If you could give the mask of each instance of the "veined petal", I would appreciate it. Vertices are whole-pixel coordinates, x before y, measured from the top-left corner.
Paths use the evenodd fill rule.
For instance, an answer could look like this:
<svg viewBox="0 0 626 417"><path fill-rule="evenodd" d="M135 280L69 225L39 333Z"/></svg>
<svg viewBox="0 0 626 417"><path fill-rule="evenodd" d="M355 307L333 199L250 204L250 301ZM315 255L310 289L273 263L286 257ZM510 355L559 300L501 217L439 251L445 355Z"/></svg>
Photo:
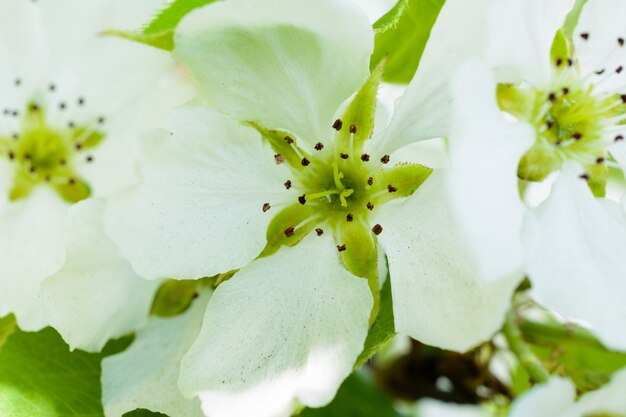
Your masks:
<svg viewBox="0 0 626 417"><path fill-rule="evenodd" d="M568 380L560 378L554 378L544 384L536 386L514 403L510 413L510 417L562 417L569 416L574 417L574 415L567 412L574 406L576 394L576 389L572 382ZM576 414L577 417L582 414Z"/></svg>
<svg viewBox="0 0 626 417"><path fill-rule="evenodd" d="M111 201L106 214L107 229L137 272L145 278L155 279L164 277L186 279L210 276L244 266L261 252L266 242L266 229L275 211L263 212L264 203L281 204L290 195L281 184L290 177L286 166L277 166L272 157L272 152L264 147L261 136L251 128L243 127L228 117L200 107L185 107L173 112L167 124L168 131L159 131L143 139L140 154L140 169L143 180L138 186Z"/></svg>
<svg viewBox="0 0 626 417"><path fill-rule="evenodd" d="M444 348L465 351L490 338L501 326L512 293L521 276L517 275L503 278L495 282L488 282L483 279L470 248L470 244L464 237L454 217L442 191L445 179L441 172L434 172L412 197L387 204L374 219L384 228L379 238L388 258L392 289L396 330L425 343Z"/></svg>
<svg viewBox="0 0 626 417"><path fill-rule="evenodd" d="M621 330L626 319L626 308L623 301L626 290L626 260L622 252L626 245L626 215L620 210L616 210L608 200L595 199L584 181L578 178L579 173L567 166L561 173L548 200L531 212L527 219L524 236L527 249L527 268L536 298L542 303L568 317L588 323L604 343L615 349L626 350L626 335Z"/></svg>
<svg viewBox="0 0 626 417"><path fill-rule="evenodd" d="M0 316L15 313L19 326L26 331L36 331L48 325L47 319L42 311L38 297L39 289L42 281L61 267L65 258L62 237L62 228L68 208L67 204L52 191L46 188L38 188L26 199L0 206L0 279Z"/></svg>
<svg viewBox="0 0 626 417"><path fill-rule="evenodd" d="M487 10L487 20L490 33L487 51L488 62L497 70L499 82L516 82L525 81L537 88L548 88L553 77L553 65L550 52L557 30L563 26L566 16L573 9L574 0L490 0L491 3Z"/></svg>
<svg viewBox="0 0 626 417"><path fill-rule="evenodd" d="M62 268L43 282L40 291L40 299L49 323L60 333L72 349L78 348L89 351L99 352L109 339L122 336L143 326L147 321L153 297L159 285L159 281L147 281L137 276L112 242L105 236L102 221L104 205L102 201L90 199L73 206L69 211L64 236L67 258Z"/></svg>
<svg viewBox="0 0 626 417"><path fill-rule="evenodd" d="M183 360L180 386L187 395L199 395L205 414L214 417L285 417L291 415L296 400L308 406L321 407L332 399L343 379L349 375L356 359L362 349L368 328L368 321L373 302L366 280L354 276L342 266L332 238L326 235L319 237L311 234L295 247L283 247L277 254L256 260L218 288L210 301L199 337Z"/></svg>
<svg viewBox="0 0 626 417"><path fill-rule="evenodd" d="M618 0L588 0L583 8L573 37L577 55L579 59L583 76L590 76L592 84L597 84L598 91L626 93L626 81L620 68L624 68L626 64L626 47L623 43L626 38L624 19L626 15L626 3ZM603 74L595 74L601 70Z"/></svg>
<svg viewBox="0 0 626 417"><path fill-rule="evenodd" d="M453 90L457 99L454 104L453 132L449 140L450 166L445 172L447 200L460 228L467 239L468 251L473 252L481 275L484 279L492 281L522 273L524 255L521 234L525 209L518 190L517 168L521 157L533 144L535 137L533 129L528 125L508 122L504 119L496 101L496 83L489 69L477 60L463 66L453 82Z"/></svg>
<svg viewBox="0 0 626 417"><path fill-rule="evenodd" d="M236 0L224 2L218 2L193 12L182 21L176 32L174 56L189 68L201 93L214 108L232 115L242 121L253 121L266 128L289 130L313 146L317 141L332 137L333 116L341 104L362 86L368 76L369 58L373 49L373 31L363 10L350 1L334 0L268 0L261 3L255 0Z"/></svg>
<svg viewBox="0 0 626 417"><path fill-rule="evenodd" d="M186 399L179 390L177 383L180 371L180 363L183 356L195 340L200 329L209 294L204 294L194 302L188 311L176 317L167 319L152 318L147 327L138 332L132 345L124 352L104 359L102 365L103 403L106 417L120 417L127 412L140 408L178 417L203 417L198 399Z"/></svg>
<svg viewBox="0 0 626 417"><path fill-rule="evenodd" d="M463 0L448 0L444 5L433 29L416 74L403 96L398 99L395 113L382 141L382 154L392 152L408 144L418 141L446 136L450 133L449 122L453 95L449 90L450 79L457 69L459 64L471 58L482 56L486 42L486 31L483 17L486 0L467 1Z"/></svg>

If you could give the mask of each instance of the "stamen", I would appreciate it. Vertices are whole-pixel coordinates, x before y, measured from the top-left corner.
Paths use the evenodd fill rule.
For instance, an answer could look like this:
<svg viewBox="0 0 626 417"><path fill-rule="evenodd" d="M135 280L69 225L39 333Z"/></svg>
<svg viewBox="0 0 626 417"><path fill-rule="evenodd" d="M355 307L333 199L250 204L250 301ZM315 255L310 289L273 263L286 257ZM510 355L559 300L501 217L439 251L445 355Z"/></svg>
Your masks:
<svg viewBox="0 0 626 417"><path fill-rule="evenodd" d="M580 36L583 40L587 41L588 40L590 35L588 34L590 33L581 33Z"/></svg>
<svg viewBox="0 0 626 417"><path fill-rule="evenodd" d="M397 188L393 186L390 183L387 187L387 189L389 193L393 193L397 192Z"/></svg>
<svg viewBox="0 0 626 417"><path fill-rule="evenodd" d="M93 162L94 158L92 155L90 155L86 157L86 161L89 163Z"/></svg>
<svg viewBox="0 0 626 417"><path fill-rule="evenodd" d="M381 163L386 164L388 164L390 160L390 156L389 155L385 155L380 159Z"/></svg>
<svg viewBox="0 0 626 417"><path fill-rule="evenodd" d="M372 232L377 236L381 234L383 230L382 226L380 224L376 224L372 229Z"/></svg>
<svg viewBox="0 0 626 417"><path fill-rule="evenodd" d="M302 166L306 166L305 167L310 165L310 161L306 158L303 158L301 162Z"/></svg>
<svg viewBox="0 0 626 417"><path fill-rule="evenodd" d="M343 252L347 249L345 244L341 245L337 245L337 249L339 252Z"/></svg>
<svg viewBox="0 0 626 417"><path fill-rule="evenodd" d="M368 162L370 160L370 156L367 154L362 154L361 156L361 160L364 162Z"/></svg>
<svg viewBox="0 0 626 417"><path fill-rule="evenodd" d="M315 229L317 236L322 236L324 232L323 229L319 228L317 228Z"/></svg>
<svg viewBox="0 0 626 417"><path fill-rule="evenodd" d="M596 163L599 164L603 164L605 162L605 158L603 157L599 157L596 159Z"/></svg>
<svg viewBox="0 0 626 417"><path fill-rule="evenodd" d="M294 141L291 137L287 136L284 139L287 143L288 144L290 145L294 143Z"/></svg>
<svg viewBox="0 0 626 417"><path fill-rule="evenodd" d="M56 89L56 85L54 84L50 84L48 88L48 89L50 92L54 92Z"/></svg>
<svg viewBox="0 0 626 417"><path fill-rule="evenodd" d="M371 211L374 209L374 205L370 202L368 202L366 207Z"/></svg>
<svg viewBox="0 0 626 417"><path fill-rule="evenodd" d="M345 160L349 158L349 155L345 153L341 153L340 156L341 158Z"/></svg>
<svg viewBox="0 0 626 417"><path fill-rule="evenodd" d="M300 196L299 195L298 200L301 205L305 205L307 201L306 196L306 194L304 194Z"/></svg>
<svg viewBox="0 0 626 417"><path fill-rule="evenodd" d="M315 150L320 151L324 148L324 145L320 142L319 142L314 146Z"/></svg>
<svg viewBox="0 0 626 417"><path fill-rule="evenodd" d="M275 162L277 165L283 164L285 161L285 160L283 156L279 154L275 154L274 156Z"/></svg>
<svg viewBox="0 0 626 417"><path fill-rule="evenodd" d="M348 213L346 217L347 222L352 222L354 218L353 219L353 215L352 213Z"/></svg>
<svg viewBox="0 0 626 417"><path fill-rule="evenodd" d="M586 173L584 173L580 175L579 178L586 181L590 179L589 175Z"/></svg>
<svg viewBox="0 0 626 417"><path fill-rule="evenodd" d="M373 184L373 178L371 177L369 177L367 181L367 184L370 186L374 185Z"/></svg>
<svg viewBox="0 0 626 417"><path fill-rule="evenodd" d="M289 180L287 180L284 184L285 187L288 191L291 188L292 184L293 183Z"/></svg>
<svg viewBox="0 0 626 417"><path fill-rule="evenodd" d="M262 210L264 213L268 211L269 209L270 211L271 205L268 203L264 203L262 209Z"/></svg>
<svg viewBox="0 0 626 417"><path fill-rule="evenodd" d="M343 122L339 119L337 119L334 123L332 127L337 131L339 131L341 130L343 126Z"/></svg>
<svg viewBox="0 0 626 417"><path fill-rule="evenodd" d="M621 47L623 47L625 42L624 38L619 37L617 41L618 41L618 45Z"/></svg>
<svg viewBox="0 0 626 417"><path fill-rule="evenodd" d="M352 125L351 125L349 129L350 133L355 134L357 130L357 128L354 124Z"/></svg>
<svg viewBox="0 0 626 417"><path fill-rule="evenodd" d="M284 232L285 236L289 238L295 235L295 231L294 227L288 227Z"/></svg>

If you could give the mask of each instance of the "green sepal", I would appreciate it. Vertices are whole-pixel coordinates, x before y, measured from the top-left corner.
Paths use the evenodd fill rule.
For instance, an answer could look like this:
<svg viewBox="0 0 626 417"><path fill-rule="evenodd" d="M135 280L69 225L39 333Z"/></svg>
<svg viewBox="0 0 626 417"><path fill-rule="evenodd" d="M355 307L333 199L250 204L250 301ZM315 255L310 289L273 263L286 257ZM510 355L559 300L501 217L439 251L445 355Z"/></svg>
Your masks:
<svg viewBox="0 0 626 417"><path fill-rule="evenodd" d="M151 314L162 317L170 317L178 315L182 313L188 309L194 299L198 294L198 281L192 280L169 280L161 285L155 297L151 310Z"/></svg>
<svg viewBox="0 0 626 417"><path fill-rule="evenodd" d="M79 127L74 130L72 137L72 140L77 143L80 143L80 146L85 149L91 149L96 147L104 140L105 136L103 133L96 130L91 130L83 127ZM80 142L76 141L80 138Z"/></svg>
<svg viewBox="0 0 626 417"><path fill-rule="evenodd" d="M383 59L374 69L368 79L355 96L342 117L343 126L337 134L336 141L336 152L341 153L354 154L356 158L361 155L366 141L372 136L374 129L377 95L384 71L386 60ZM357 129L354 133L350 133L353 129Z"/></svg>
<svg viewBox="0 0 626 417"><path fill-rule="evenodd" d="M520 179L533 182L540 182L546 179L551 173L556 171L561 168L562 164L561 160L551 147L553 145L547 145L541 142L536 142L523 156L519 162L517 174Z"/></svg>
<svg viewBox="0 0 626 417"><path fill-rule="evenodd" d="M531 89L522 89L510 84L499 84L497 88L497 98L500 109L522 120L531 120L536 106L536 92Z"/></svg>
<svg viewBox="0 0 626 417"><path fill-rule="evenodd" d="M182 19L189 13L197 8L207 5L216 1L217 0L175 0L170 2L164 9L157 13L155 17L147 24L145 26L142 31L143 34L157 34L169 31L173 32Z"/></svg>
<svg viewBox="0 0 626 417"><path fill-rule="evenodd" d="M297 139L291 134L285 131L267 129L253 122L249 122L248 125L257 130L270 145L276 154L282 156L287 164L294 169L301 170L305 169L302 163L302 156L306 158L310 161L312 159L310 155L300 148L297 143Z"/></svg>
<svg viewBox="0 0 626 417"><path fill-rule="evenodd" d="M407 164L400 164L390 169L385 169L378 172L373 176L373 182L371 194L375 194L380 193L380 195L371 202L376 206L398 198L407 197L411 195L423 184L433 171L432 169L418 164ZM396 191L390 191L390 185Z"/></svg>
<svg viewBox="0 0 626 417"><path fill-rule="evenodd" d="M373 26L375 33L382 33L392 29L396 27L400 19L405 12L409 4L409 0L399 0L391 9L375 22Z"/></svg>
<svg viewBox="0 0 626 417"><path fill-rule="evenodd" d="M91 190L88 184L84 181L80 179L75 179L71 184L70 182L63 184L55 184L54 187L60 196L66 201L70 203L75 203L87 199L90 195Z"/></svg>
<svg viewBox="0 0 626 417"><path fill-rule="evenodd" d="M555 63L560 62L562 66L567 67L567 61L572 58L572 53L569 42L563 30L559 29L556 34L551 47L551 62Z"/></svg>
<svg viewBox="0 0 626 417"><path fill-rule="evenodd" d="M372 323L378 314L380 306L380 296L378 272L377 251L377 241L374 235L370 229L362 223L355 221L350 222L341 222L338 226L338 235L336 239L338 243L345 245L346 249L341 252L341 258L344 265L348 271L357 276L367 279L374 302L370 323Z"/></svg>
<svg viewBox="0 0 626 417"><path fill-rule="evenodd" d="M113 36L143 44L167 51L173 51L174 47L174 30L167 30L160 32L147 34L138 32L110 29L103 32L103 35Z"/></svg>
<svg viewBox="0 0 626 417"><path fill-rule="evenodd" d="M35 185L30 176L26 173L20 170L16 172L13 181L13 186L9 193L9 201L17 201L28 197L31 193Z"/></svg>
<svg viewBox="0 0 626 417"><path fill-rule="evenodd" d="M585 166L586 174L589 178L588 177L587 183L590 189L595 197L602 198L606 196L606 189L608 181L609 173L609 168L606 164L602 163L598 163L594 164Z"/></svg>
<svg viewBox="0 0 626 417"><path fill-rule="evenodd" d="M568 39L572 39L573 34L576 27L578 23L582 10L587 1L588 0L576 0L575 4L573 8L568 15L563 26L563 30Z"/></svg>
<svg viewBox="0 0 626 417"><path fill-rule="evenodd" d="M278 251L282 245L293 246L302 240L315 226L316 221L309 221L305 224L301 224L313 216L315 212L311 206L298 203L294 203L276 214L268 226L266 237L267 241L266 246L260 255L260 257L270 256ZM285 231L292 226L294 229L292 236L286 236Z"/></svg>

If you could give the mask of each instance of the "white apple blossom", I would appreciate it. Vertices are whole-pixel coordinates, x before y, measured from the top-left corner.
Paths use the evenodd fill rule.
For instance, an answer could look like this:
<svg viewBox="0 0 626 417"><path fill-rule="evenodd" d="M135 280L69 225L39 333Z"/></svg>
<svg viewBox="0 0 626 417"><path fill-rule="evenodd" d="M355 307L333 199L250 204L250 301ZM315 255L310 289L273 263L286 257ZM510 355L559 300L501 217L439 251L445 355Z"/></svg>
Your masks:
<svg viewBox="0 0 626 417"><path fill-rule="evenodd" d="M174 56L188 67L207 105L227 115L194 104L172 112L163 130L142 140L140 152L141 184L110 202L106 216L106 228L139 274L149 279L196 279L236 270L233 277L219 286L209 301L200 335L182 361L181 388L188 396L198 396L208 416L288 416L297 404L315 407L329 403L343 379L349 375L364 343L372 313L377 307L379 254L385 253L389 266L397 330L430 344L461 350L468 349L489 338L500 325L518 277L493 283L482 282L464 239L439 198L441 174L411 162L401 149L410 143L446 135L449 97L446 74L454 71L456 62L473 53L479 41L459 36L450 45L448 31L461 31L457 18L472 16L474 8L465 1L448 1L432 35L417 76L401 100L387 130L378 118L373 140L374 114L380 67L370 75L368 69L373 46L373 30L362 10L347 0L266 0L262 6L254 0L234 0L210 5L190 13L176 29Z"/></svg>
<svg viewBox="0 0 626 417"><path fill-rule="evenodd" d="M589 0L583 9L574 36L574 54L569 50L564 35L558 33L574 1L530 0L497 0L486 4L484 18L477 25L491 28L485 56L486 65L476 62L465 64L455 81L456 108L453 132L450 142L451 165L446 182L455 215L480 261L483 277L490 282L514 274L528 274L537 300L568 317L588 323L606 345L626 350L626 334L622 331L626 315L626 307L622 301L626 293L626 259L621 252L626 242L626 221L624 213L617 204L604 197L609 165L624 167L611 162L611 155L621 164L624 153L624 116L626 112L625 35L626 2ZM552 174L558 177L549 196L543 204L529 211L523 203L518 186L518 178L539 183Z"/></svg>
<svg viewBox="0 0 626 417"><path fill-rule="evenodd" d="M3 0L0 6L0 200L0 317L13 312L21 328L33 332L53 323L73 347L99 351L109 337L123 334L146 322L155 284L140 281L128 268L124 273L107 256L116 252L111 243L104 240L101 223L96 217L94 208L76 209L64 225L73 204L91 197L106 197L135 181L131 143L137 132L149 126L182 97L174 82L174 62L162 52L101 35L109 27L135 27L147 20L162 3L139 0L78 2L70 0ZM89 284L98 281L111 288L92 289ZM53 277L40 292L41 281L55 273ZM109 272L93 271L105 262ZM123 301L136 296L134 304ZM120 287L129 291L120 296Z"/></svg>

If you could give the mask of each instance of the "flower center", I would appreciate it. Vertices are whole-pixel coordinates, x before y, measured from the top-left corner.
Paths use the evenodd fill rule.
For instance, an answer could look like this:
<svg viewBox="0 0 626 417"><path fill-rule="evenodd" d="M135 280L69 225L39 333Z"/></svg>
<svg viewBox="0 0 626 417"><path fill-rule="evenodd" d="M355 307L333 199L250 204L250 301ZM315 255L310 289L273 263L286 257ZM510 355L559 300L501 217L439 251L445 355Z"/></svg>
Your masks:
<svg viewBox="0 0 626 417"><path fill-rule="evenodd" d="M90 194L90 187L77 171L82 158L86 164L93 162L94 158L90 153L105 137L99 127L104 123L104 117L99 117L96 122L89 124L78 124L70 120L63 124L50 122L50 107L45 108L40 103L45 100L32 100L23 110L4 108L2 115L4 125L11 127L0 134L0 157L4 157L13 168L13 182L8 196L11 201L27 198L37 186L48 186L55 190L62 199L71 203L86 199ZM58 112L63 113L69 105L65 101L58 104ZM86 100L80 97L77 101L77 106L84 106ZM52 84L49 91L53 91L57 88ZM59 115L55 115L54 119L60 119ZM22 85L16 82L16 86Z"/></svg>

